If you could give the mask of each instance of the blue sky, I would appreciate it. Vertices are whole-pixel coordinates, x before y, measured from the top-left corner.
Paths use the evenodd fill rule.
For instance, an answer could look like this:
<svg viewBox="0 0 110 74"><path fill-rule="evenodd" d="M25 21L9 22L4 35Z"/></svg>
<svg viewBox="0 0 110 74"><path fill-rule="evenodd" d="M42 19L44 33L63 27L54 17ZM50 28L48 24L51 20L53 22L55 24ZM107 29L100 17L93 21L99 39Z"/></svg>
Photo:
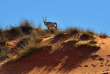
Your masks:
<svg viewBox="0 0 110 74"><path fill-rule="evenodd" d="M43 17L47 16L47 20L50 21L58 23L58 27L63 28L63 29L67 27L78 27L86 29L90 29L93 30L98 33L108 33L106 34L110 35L110 0L0 0L0 25L1 23L3 27L8 27L10 25L18 25L22 18L25 18L31 21L32 20L36 26L37 25L40 23L41 23L43 28L46 28L43 23L42 20L42 15Z"/></svg>

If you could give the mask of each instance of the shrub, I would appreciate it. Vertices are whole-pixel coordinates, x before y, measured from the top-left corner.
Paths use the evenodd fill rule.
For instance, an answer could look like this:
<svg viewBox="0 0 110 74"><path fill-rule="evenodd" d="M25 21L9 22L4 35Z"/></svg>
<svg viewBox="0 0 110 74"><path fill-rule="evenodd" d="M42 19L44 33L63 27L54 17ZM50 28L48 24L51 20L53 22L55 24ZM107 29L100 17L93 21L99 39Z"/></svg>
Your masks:
<svg viewBox="0 0 110 74"><path fill-rule="evenodd" d="M106 33L102 34L102 33L98 36L101 38L107 38L108 36Z"/></svg>
<svg viewBox="0 0 110 74"><path fill-rule="evenodd" d="M7 45L6 41L7 43L7 34L4 32L2 32L0 36L0 48L2 45L2 47Z"/></svg>
<svg viewBox="0 0 110 74"><path fill-rule="evenodd" d="M65 35L64 34L62 31L60 31L55 35L55 38L57 38Z"/></svg>
<svg viewBox="0 0 110 74"><path fill-rule="evenodd" d="M3 33L3 31L0 27L0 37Z"/></svg>
<svg viewBox="0 0 110 74"><path fill-rule="evenodd" d="M25 34L30 34L33 28L31 25L31 24L28 20L24 20L26 21L21 22L19 26L13 27L11 25L10 31L9 29L10 33L12 33L16 36L23 36Z"/></svg>
<svg viewBox="0 0 110 74"><path fill-rule="evenodd" d="M98 43L97 42L96 40L92 39L92 41L91 39L89 43L94 44Z"/></svg>
<svg viewBox="0 0 110 74"><path fill-rule="evenodd" d="M84 43L86 44L77 44L76 46L77 48L81 47L85 47L94 48L99 48L99 46L89 43Z"/></svg>
<svg viewBox="0 0 110 74"><path fill-rule="evenodd" d="M24 20L26 21L21 22L20 27L23 32L23 33L28 34L30 34L33 28L31 24L28 20Z"/></svg>
<svg viewBox="0 0 110 74"><path fill-rule="evenodd" d="M34 40L38 43L43 40L42 39L40 36L36 36L36 40Z"/></svg>
<svg viewBox="0 0 110 74"><path fill-rule="evenodd" d="M32 53L34 53L41 50L46 50L47 52L49 48L50 50L52 46L52 44L29 44L28 46L24 46L23 50L20 52L19 51L19 56L15 58L10 57L8 60L8 62L14 62L22 58L23 57L27 56Z"/></svg>
<svg viewBox="0 0 110 74"><path fill-rule="evenodd" d="M10 51L8 47L0 47L0 60L2 61L6 59L7 57L8 59L8 55Z"/></svg>
<svg viewBox="0 0 110 74"><path fill-rule="evenodd" d="M92 35L96 34L91 30L88 29L84 32L91 35Z"/></svg>
<svg viewBox="0 0 110 74"><path fill-rule="evenodd" d="M22 36L23 34L22 29L21 31L21 27L17 26L18 27L12 27L12 25L9 31L11 32L8 32L13 34L13 36Z"/></svg>
<svg viewBox="0 0 110 74"><path fill-rule="evenodd" d="M66 33L71 34L76 34L80 32L81 31L77 28L67 28L66 31Z"/></svg>
<svg viewBox="0 0 110 74"><path fill-rule="evenodd" d="M49 34L50 33L54 34L56 30L54 28L50 28L49 30Z"/></svg>
<svg viewBox="0 0 110 74"><path fill-rule="evenodd" d="M2 41L4 40L0 41L0 47L6 46L7 45L6 41Z"/></svg>
<svg viewBox="0 0 110 74"><path fill-rule="evenodd" d="M42 36L40 31L38 30L33 30L30 36L31 41L34 42L38 43L42 40Z"/></svg>
<svg viewBox="0 0 110 74"><path fill-rule="evenodd" d="M29 43L30 38L28 37L26 38L22 38L20 41L20 43L24 45Z"/></svg>
<svg viewBox="0 0 110 74"><path fill-rule="evenodd" d="M80 37L81 40L87 40L95 38L93 36L93 35L85 33L83 33Z"/></svg>

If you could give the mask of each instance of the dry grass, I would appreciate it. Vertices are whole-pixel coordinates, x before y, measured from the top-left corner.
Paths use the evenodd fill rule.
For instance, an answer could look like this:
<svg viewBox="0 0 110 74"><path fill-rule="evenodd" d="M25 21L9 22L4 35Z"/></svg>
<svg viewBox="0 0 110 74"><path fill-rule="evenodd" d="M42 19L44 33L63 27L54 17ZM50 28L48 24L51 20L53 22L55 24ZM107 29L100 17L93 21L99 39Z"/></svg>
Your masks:
<svg viewBox="0 0 110 74"><path fill-rule="evenodd" d="M50 29L45 29L45 32L49 34L55 34L57 32L55 31L59 31L54 28L48 28Z"/></svg>
<svg viewBox="0 0 110 74"><path fill-rule="evenodd" d="M40 42L42 39L42 37L39 31L35 29L33 30L32 31L30 35L29 36L25 37L23 37L20 41L21 45L22 43L22 48L18 49L20 48L17 49L20 50L18 53L16 58L13 58L13 56L10 56L8 60L9 62L14 61L15 61L30 54L38 51L42 49L40 48L47 47L51 44L41 44Z"/></svg>
<svg viewBox="0 0 110 74"><path fill-rule="evenodd" d="M90 30L88 29L84 32L87 34L94 35L95 34L93 30Z"/></svg>
<svg viewBox="0 0 110 74"><path fill-rule="evenodd" d="M64 38L68 39L63 42L64 43L73 42L77 42L81 40L83 37L89 40L90 39L92 40L88 43L84 44L77 44L76 47L99 47L94 44L98 43L94 40L93 34L94 36L94 32L90 30L85 30L87 31L81 30L78 28L68 28L65 30L64 31L60 30L56 30L52 28L51 28L47 30L42 30L41 28L41 24L39 24L38 28L33 28L32 24L27 20L26 20L22 22L17 26L16 27L12 27L8 30L4 31L1 29L0 30L0 60L5 60L7 58L11 61L15 61L21 58L30 54L41 50L44 50L49 51L45 49L50 49L52 46L52 44L45 44L41 43L42 39L45 37L47 37L51 35L55 35L55 38ZM10 50L11 51L7 46L7 40L10 38L8 37L12 38L12 37L16 38L20 37L20 44L21 44L18 48L17 46L17 50L18 50L16 55L18 56L15 58L13 58L13 54L10 54ZM77 37L74 37L77 35L81 36L79 37L81 38ZM68 36L70 37L67 37Z"/></svg>
<svg viewBox="0 0 110 74"><path fill-rule="evenodd" d="M85 32L86 33L83 33L80 37L81 40L85 40L94 39L93 35Z"/></svg>
<svg viewBox="0 0 110 74"><path fill-rule="evenodd" d="M63 36L64 36L64 32L62 31L57 31L56 36L55 34L55 38L57 38Z"/></svg>
<svg viewBox="0 0 110 74"><path fill-rule="evenodd" d="M9 52L10 54L10 49L9 48L5 46L6 47L0 47L0 61L2 61L8 58Z"/></svg>
<svg viewBox="0 0 110 74"><path fill-rule="evenodd" d="M105 33L103 33L102 35L102 33L98 36L101 38L107 38L109 36Z"/></svg>
<svg viewBox="0 0 110 74"><path fill-rule="evenodd" d="M81 43L83 44L77 44L76 47L78 48L82 47L83 49L83 47L94 48L98 48L100 47L94 44L88 43L83 43L85 44Z"/></svg>
<svg viewBox="0 0 110 74"><path fill-rule="evenodd" d="M6 32L1 29L0 30L0 60L4 60L9 57L8 56L10 50L7 46L7 36Z"/></svg>
<svg viewBox="0 0 110 74"><path fill-rule="evenodd" d="M25 37L21 38L19 42L23 45L29 44L30 37Z"/></svg>
<svg viewBox="0 0 110 74"><path fill-rule="evenodd" d="M9 50L11 49L7 47L7 42L9 38L13 38L13 39L17 37L26 36L24 35L30 34L33 29L33 28L29 21L28 20L24 20L26 21L21 22L19 26L13 27L12 27L8 30L4 30L4 32L1 28L0 31L0 60L4 60L9 57L7 56L9 55L11 50ZM20 43L22 44L26 44L28 42L26 38L22 38Z"/></svg>
<svg viewBox="0 0 110 74"><path fill-rule="evenodd" d="M71 35L72 33L73 35L79 33L80 31L80 29L76 28L68 28L64 31L67 33Z"/></svg>
<svg viewBox="0 0 110 74"><path fill-rule="evenodd" d="M30 34L33 29L33 28L31 24L28 20L25 20L18 25L19 26L13 27L11 26L10 30L9 30L12 34L16 36L20 36L20 37L24 35L24 34L27 35L25 34Z"/></svg>
<svg viewBox="0 0 110 74"><path fill-rule="evenodd" d="M84 40L86 40L86 39L89 40L89 39L93 39L94 37L93 37L95 33L94 33L94 31L88 29L85 31L83 29L77 28L76 27L75 28L67 28L67 29L65 29L64 31L59 30L56 32L56 36L55 37L60 37L60 36L63 36L64 34L68 34L68 36L74 36L77 35L81 37L82 40L83 40L83 38L85 38ZM80 35L81 35L81 36Z"/></svg>
<svg viewBox="0 0 110 74"><path fill-rule="evenodd" d="M92 41L91 39L89 43L94 44L96 44L98 42L94 39L92 39Z"/></svg>
<svg viewBox="0 0 110 74"><path fill-rule="evenodd" d="M42 50L49 51L48 49L51 49L52 45L53 44L37 44L31 43L26 46L24 46L22 51L20 51L17 57L9 56L8 60L6 61L11 62L15 62L24 57L28 56L28 55Z"/></svg>

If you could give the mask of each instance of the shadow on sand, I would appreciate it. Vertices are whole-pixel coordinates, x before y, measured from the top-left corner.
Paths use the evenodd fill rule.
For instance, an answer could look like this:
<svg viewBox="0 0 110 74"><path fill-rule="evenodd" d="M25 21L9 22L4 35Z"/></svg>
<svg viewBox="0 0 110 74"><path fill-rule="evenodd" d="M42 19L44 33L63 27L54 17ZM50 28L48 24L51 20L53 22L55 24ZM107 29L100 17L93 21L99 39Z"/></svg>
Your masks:
<svg viewBox="0 0 110 74"><path fill-rule="evenodd" d="M31 54L26 57L21 58L19 61L12 63L8 63L3 65L0 70L0 74L19 74L23 73L25 74L29 72L35 68L36 67L40 69L41 68L46 67L45 71L46 70L48 70L48 72L52 71L53 70L58 69L59 71L68 72L72 70L85 59L87 59L91 54L91 53L95 52L100 48L89 48L85 47L81 48L76 48L74 44L75 44L75 42L71 43L71 42L67 43L66 43L62 45L61 46L59 49L52 54L50 54L51 48L48 49L48 52L47 50L43 50L43 49L39 51L38 51L35 53ZM60 66L57 69L57 67L59 64ZM39 72L38 70L37 72Z"/></svg>

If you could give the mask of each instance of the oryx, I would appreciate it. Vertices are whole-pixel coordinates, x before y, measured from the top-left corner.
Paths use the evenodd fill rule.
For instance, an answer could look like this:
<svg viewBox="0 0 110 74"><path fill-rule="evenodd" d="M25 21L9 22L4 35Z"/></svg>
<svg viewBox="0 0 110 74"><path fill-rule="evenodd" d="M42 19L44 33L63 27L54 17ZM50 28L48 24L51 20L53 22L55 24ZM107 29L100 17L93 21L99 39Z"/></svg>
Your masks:
<svg viewBox="0 0 110 74"><path fill-rule="evenodd" d="M57 23L53 22L47 22L46 18L45 16L45 21L43 17L43 21L47 28L49 29L49 27L55 27L53 28L57 29Z"/></svg>

